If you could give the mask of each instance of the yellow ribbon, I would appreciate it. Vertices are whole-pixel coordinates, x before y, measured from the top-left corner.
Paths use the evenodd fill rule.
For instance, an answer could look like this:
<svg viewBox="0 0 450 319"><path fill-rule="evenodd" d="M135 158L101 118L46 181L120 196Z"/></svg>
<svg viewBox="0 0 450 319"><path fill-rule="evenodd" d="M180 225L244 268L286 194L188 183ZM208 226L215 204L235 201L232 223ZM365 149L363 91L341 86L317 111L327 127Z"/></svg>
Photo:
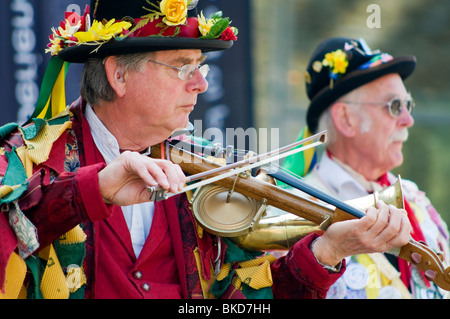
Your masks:
<svg viewBox="0 0 450 319"><path fill-rule="evenodd" d="M0 290L0 299L18 299L21 295L21 291L24 280L26 275L27 269L25 262L17 253L13 252L11 255L7 265L6 272L5 295Z"/></svg>
<svg viewBox="0 0 450 319"><path fill-rule="evenodd" d="M369 256L365 254L357 255L357 262L365 266L369 273L368 283L365 288L366 293L368 299L376 299L379 294L379 289L382 287L381 282L383 282L383 286L389 284L389 280L381 273L378 270L378 268ZM380 277L382 278L380 282Z"/></svg>
<svg viewBox="0 0 450 319"><path fill-rule="evenodd" d="M37 117L37 118L45 119L49 107L51 103L51 117L55 116L61 112L66 108L65 85L65 76L66 68L64 63L60 71L56 81L53 86L51 94L49 97L45 106L41 112Z"/></svg>
<svg viewBox="0 0 450 319"><path fill-rule="evenodd" d="M47 261L47 262L41 282L40 288L44 299L68 299L69 295L69 289L67 283L66 277L63 272L59 261L55 251L53 245L49 245L39 253L39 256Z"/></svg>
<svg viewBox="0 0 450 319"><path fill-rule="evenodd" d="M27 178L29 178L32 176L33 172L33 163L28 153L28 149L27 146L22 146L18 148L16 148L16 152L23 165Z"/></svg>
<svg viewBox="0 0 450 319"><path fill-rule="evenodd" d="M266 287L270 287L273 283L270 266L270 264L266 259L261 265L257 266L242 268L237 269L236 272L242 282L247 284L254 289L260 289Z"/></svg>
<svg viewBox="0 0 450 319"><path fill-rule="evenodd" d="M237 275L233 280L233 283L239 290L243 282L254 289L259 289L267 287L270 287L273 283L270 266L276 259L276 257L270 254L265 256L247 261L239 263L239 267L235 270ZM220 281L227 277L231 269L231 264L227 263L222 266L220 271L216 277L216 280Z"/></svg>
<svg viewBox="0 0 450 319"><path fill-rule="evenodd" d="M47 125L38 133L36 137L31 140L26 140L25 142L28 148L28 155L31 161L37 165L41 164L47 160L54 142L60 137L63 132L71 127L71 123L72 122L68 121L63 124L59 125Z"/></svg>
<svg viewBox="0 0 450 319"><path fill-rule="evenodd" d="M84 242L86 239L86 235L80 226L79 225L74 228L61 237L60 238L60 243L63 244L72 244Z"/></svg>
<svg viewBox="0 0 450 319"><path fill-rule="evenodd" d="M2 185L4 186L0 186L0 198L4 198L16 189L20 187L20 185L12 186L6 185Z"/></svg>
<svg viewBox="0 0 450 319"><path fill-rule="evenodd" d="M67 269L67 275L64 275L61 265L54 249L53 245L49 245L39 253L39 257L47 261L40 287L44 299L69 299L69 293L73 293L86 283L86 277L82 267L79 265L70 265ZM27 271L27 267L24 260L14 251L8 262L6 273L5 293L0 293L0 299L11 299L26 298L26 288L24 285L24 281ZM84 242L86 238L85 232L78 226L73 229L60 238L60 244L72 244Z"/></svg>
<svg viewBox="0 0 450 319"><path fill-rule="evenodd" d="M47 264L43 274L40 288L43 295L44 299L67 299L70 292L74 292L86 283L86 277L82 268L81 265L70 265L67 270L67 275L64 274L53 246L54 245L50 245L40 253L40 257L47 260ZM86 235L80 226L78 225L60 238L60 244L70 244L81 243L85 241Z"/></svg>
<svg viewBox="0 0 450 319"><path fill-rule="evenodd" d="M380 254L362 254L357 256L357 262L366 267L369 273L369 280L365 289L368 299L376 299L379 295L380 288L387 286L391 286L397 288L401 294L402 299L412 299L411 293L410 293L400 278L400 273Z"/></svg>

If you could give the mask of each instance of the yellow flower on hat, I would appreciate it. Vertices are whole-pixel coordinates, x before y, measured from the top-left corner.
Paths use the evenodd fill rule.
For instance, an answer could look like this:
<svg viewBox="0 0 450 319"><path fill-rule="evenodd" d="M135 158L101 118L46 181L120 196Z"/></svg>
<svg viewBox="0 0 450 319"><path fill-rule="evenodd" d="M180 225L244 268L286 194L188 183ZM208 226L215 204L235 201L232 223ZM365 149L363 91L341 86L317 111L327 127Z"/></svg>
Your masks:
<svg viewBox="0 0 450 319"><path fill-rule="evenodd" d="M52 56L58 55L59 53L62 49L61 45L61 41L59 38L55 37L51 37L50 39L50 43L48 45L48 49L45 49L45 53L46 53L50 52Z"/></svg>
<svg viewBox="0 0 450 319"><path fill-rule="evenodd" d="M202 35L205 36L208 34L211 28L214 24L213 20L210 19L208 20L207 21L202 11L200 15L198 16L199 30Z"/></svg>
<svg viewBox="0 0 450 319"><path fill-rule="evenodd" d="M345 74L348 66L347 56L345 52L340 49L337 50L333 52L325 54L325 58L322 62L323 66L326 66L330 68L334 74Z"/></svg>
<svg viewBox="0 0 450 319"><path fill-rule="evenodd" d="M96 20L94 20L91 27L89 31L83 32L78 32L73 35L78 39L79 43L93 42L104 41L109 41L114 37L121 34L123 30L127 30L131 27L131 23L124 21L115 23L115 19L111 19L111 20L104 25L104 24Z"/></svg>
<svg viewBox="0 0 450 319"><path fill-rule="evenodd" d="M162 19L164 23L170 26L175 26L183 24L186 22L187 13L188 9L188 5L187 0L161 0L160 7L161 13L166 16Z"/></svg>

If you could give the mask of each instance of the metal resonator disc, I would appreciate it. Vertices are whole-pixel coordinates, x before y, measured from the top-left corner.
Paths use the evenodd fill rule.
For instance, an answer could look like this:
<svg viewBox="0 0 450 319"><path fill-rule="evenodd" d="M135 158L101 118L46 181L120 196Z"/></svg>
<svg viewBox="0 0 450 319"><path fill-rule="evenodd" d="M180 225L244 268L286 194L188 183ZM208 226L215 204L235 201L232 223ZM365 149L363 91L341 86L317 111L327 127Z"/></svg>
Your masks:
<svg viewBox="0 0 450 319"><path fill-rule="evenodd" d="M236 192L231 193L228 203L229 190L219 186L213 185L207 185L197 191L192 200L192 206L193 212L196 217L198 222L207 230L213 234L225 237L232 237L248 233L250 227L254 224L254 220L261 207L261 203L253 199Z"/></svg>

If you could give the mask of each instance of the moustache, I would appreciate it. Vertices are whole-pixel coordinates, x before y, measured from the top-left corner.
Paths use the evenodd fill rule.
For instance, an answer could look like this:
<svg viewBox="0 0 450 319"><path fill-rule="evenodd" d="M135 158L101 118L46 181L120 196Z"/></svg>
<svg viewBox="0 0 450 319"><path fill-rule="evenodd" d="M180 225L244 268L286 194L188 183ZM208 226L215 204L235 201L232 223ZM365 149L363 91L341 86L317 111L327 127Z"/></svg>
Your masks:
<svg viewBox="0 0 450 319"><path fill-rule="evenodd" d="M396 142L405 142L408 140L409 134L408 129L405 128L394 132L391 137L390 141L391 143Z"/></svg>

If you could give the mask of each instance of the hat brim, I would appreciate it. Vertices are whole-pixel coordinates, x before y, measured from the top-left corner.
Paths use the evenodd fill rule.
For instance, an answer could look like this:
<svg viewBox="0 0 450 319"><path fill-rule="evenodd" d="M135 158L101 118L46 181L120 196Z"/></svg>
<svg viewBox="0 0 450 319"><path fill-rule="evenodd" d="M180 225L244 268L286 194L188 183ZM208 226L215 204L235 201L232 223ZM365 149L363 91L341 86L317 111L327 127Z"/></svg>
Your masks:
<svg viewBox="0 0 450 319"><path fill-rule="evenodd" d="M113 40L107 43L100 45L88 45L90 44L77 45L64 49L59 53L59 57L66 62L75 63L84 63L91 58L103 58L108 56L159 51L190 49L198 49L204 52L219 51L231 48L233 45L233 41L227 41L212 39L186 38L160 37L137 37L121 40Z"/></svg>
<svg viewBox="0 0 450 319"><path fill-rule="evenodd" d="M332 89L328 86L318 93L314 99L310 103L307 113L307 124L311 132L316 132L320 116L331 104L339 98L355 89L387 74L396 73L400 75L403 80L407 78L414 72L416 64L416 58L413 56L405 56L395 58L391 61L369 69L355 71L342 78L335 82Z"/></svg>

